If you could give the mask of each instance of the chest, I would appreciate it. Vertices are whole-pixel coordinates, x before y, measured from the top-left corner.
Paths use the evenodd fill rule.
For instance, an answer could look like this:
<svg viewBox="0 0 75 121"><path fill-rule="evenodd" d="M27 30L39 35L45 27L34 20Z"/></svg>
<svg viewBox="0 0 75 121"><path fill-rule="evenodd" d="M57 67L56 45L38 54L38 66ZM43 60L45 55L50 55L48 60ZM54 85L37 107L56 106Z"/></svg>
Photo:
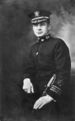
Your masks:
<svg viewBox="0 0 75 121"><path fill-rule="evenodd" d="M48 64L53 63L54 57L54 45L50 42L39 42L41 43L37 43L33 48L32 54L34 59L37 64L46 65L50 65Z"/></svg>

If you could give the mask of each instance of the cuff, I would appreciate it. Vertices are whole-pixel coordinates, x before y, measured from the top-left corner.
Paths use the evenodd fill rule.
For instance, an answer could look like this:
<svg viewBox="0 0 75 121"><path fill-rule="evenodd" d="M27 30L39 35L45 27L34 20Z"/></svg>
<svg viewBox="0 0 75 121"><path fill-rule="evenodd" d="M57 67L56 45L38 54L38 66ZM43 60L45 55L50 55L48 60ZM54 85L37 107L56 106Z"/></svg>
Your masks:
<svg viewBox="0 0 75 121"><path fill-rule="evenodd" d="M31 74L24 74L23 77L23 79L32 77L29 75Z"/></svg>
<svg viewBox="0 0 75 121"><path fill-rule="evenodd" d="M51 88L48 88L47 93L48 94L52 97L53 97L53 99L57 101L61 96L62 95L62 91L58 86L52 85Z"/></svg>

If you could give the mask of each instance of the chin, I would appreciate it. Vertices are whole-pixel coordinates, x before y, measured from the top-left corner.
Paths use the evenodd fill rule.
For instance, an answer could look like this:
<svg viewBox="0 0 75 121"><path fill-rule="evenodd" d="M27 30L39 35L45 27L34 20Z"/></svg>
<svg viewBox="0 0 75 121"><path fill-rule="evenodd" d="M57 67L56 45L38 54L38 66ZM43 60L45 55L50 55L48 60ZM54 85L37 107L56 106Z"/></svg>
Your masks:
<svg viewBox="0 0 75 121"><path fill-rule="evenodd" d="M44 36L44 34L38 34L35 36L40 37Z"/></svg>

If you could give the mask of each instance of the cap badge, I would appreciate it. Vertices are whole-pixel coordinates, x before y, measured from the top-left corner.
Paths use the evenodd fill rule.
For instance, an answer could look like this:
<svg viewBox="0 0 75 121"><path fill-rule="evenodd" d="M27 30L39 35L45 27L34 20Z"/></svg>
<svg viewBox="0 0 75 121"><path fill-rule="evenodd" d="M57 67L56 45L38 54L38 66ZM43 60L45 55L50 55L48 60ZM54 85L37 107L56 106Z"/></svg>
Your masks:
<svg viewBox="0 0 75 121"><path fill-rule="evenodd" d="M39 11L37 11L34 13L37 18L39 15Z"/></svg>

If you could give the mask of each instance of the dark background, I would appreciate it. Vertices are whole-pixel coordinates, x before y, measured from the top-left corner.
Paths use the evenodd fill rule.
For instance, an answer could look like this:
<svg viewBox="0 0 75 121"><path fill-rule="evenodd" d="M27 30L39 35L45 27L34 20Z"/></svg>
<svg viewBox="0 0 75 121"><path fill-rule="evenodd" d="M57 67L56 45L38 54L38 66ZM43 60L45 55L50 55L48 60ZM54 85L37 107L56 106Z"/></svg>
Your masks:
<svg viewBox="0 0 75 121"><path fill-rule="evenodd" d="M61 38L62 38L69 43L70 52L71 56L72 65L71 74L71 80L73 92L72 100L73 106L73 117L74 119L75 107L75 99L74 95L75 87L75 53L74 49L75 41L75 16L75 1L73 0L28 0L0 0L0 116L6 118L6 117L17 116L21 115L22 109L21 110L22 98L22 88L23 62L27 63L28 59L28 55L30 47L34 41L34 37L33 33L31 29L30 21L27 15L32 11L37 8L41 8L46 9L52 12L53 14L51 20L51 24L52 28L51 32L56 36L58 36L62 35ZM67 36L62 37L65 33L66 32ZM67 33L68 31L68 29L70 33ZM64 27L64 30L61 29Z"/></svg>

